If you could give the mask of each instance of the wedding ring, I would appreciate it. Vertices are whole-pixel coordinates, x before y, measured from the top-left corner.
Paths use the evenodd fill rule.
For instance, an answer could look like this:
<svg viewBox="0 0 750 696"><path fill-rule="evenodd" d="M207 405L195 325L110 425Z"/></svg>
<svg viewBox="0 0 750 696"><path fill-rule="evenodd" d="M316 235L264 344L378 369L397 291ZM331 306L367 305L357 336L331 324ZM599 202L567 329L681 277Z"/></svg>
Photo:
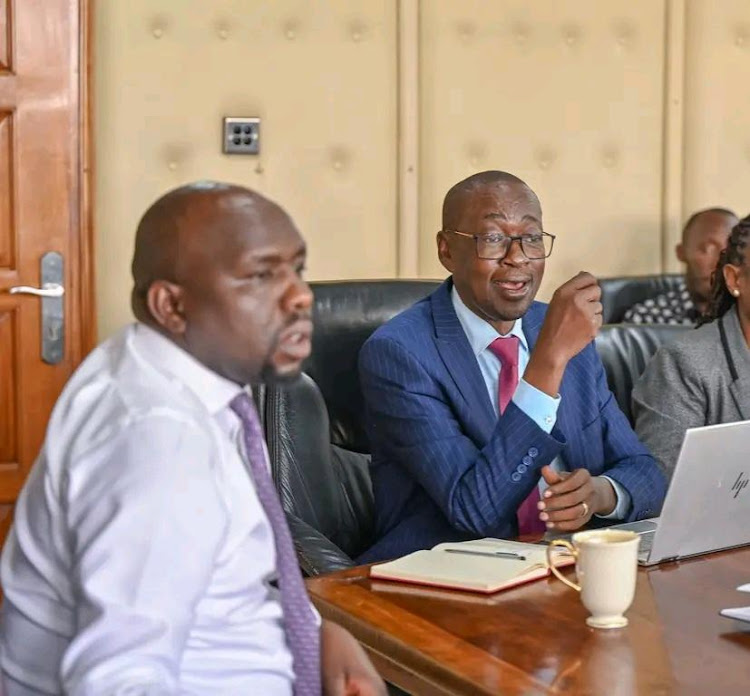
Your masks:
<svg viewBox="0 0 750 696"><path fill-rule="evenodd" d="M583 512L581 516L582 517L587 517L589 513L589 508L588 504L584 501L581 503L583 507Z"/></svg>

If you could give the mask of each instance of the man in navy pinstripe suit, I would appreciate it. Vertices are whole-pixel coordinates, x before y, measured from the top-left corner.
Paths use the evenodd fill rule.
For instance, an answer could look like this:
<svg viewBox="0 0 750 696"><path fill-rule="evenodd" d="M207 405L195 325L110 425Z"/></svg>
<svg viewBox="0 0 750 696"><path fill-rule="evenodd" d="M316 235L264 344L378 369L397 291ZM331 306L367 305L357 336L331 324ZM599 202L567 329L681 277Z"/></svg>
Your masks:
<svg viewBox="0 0 750 696"><path fill-rule="evenodd" d="M592 342L601 324L600 290L594 277L583 271L557 289L549 305L534 301L555 238L543 232L541 208L535 193L519 178L504 172L491 171L474 175L450 188L443 205L443 229L437 234L438 257L451 275L439 289L377 330L363 347L359 363L372 456L372 477L375 495L377 543L359 559L364 562L399 556L440 542L489 536L508 537L545 528L567 532L581 527L592 519L631 521L658 515L666 490L666 482L649 452L638 440L607 387L605 373Z"/></svg>

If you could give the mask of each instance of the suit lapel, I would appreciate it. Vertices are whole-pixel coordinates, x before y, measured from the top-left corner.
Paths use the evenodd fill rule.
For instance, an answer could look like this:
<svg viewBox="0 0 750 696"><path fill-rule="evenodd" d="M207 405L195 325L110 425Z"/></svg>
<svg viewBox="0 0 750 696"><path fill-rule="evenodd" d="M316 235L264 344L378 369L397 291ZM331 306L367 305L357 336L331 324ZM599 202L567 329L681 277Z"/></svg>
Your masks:
<svg viewBox="0 0 750 696"><path fill-rule="evenodd" d="M725 355L728 365L734 366L738 377L732 381L729 388L742 419L750 421L750 352L747 347L735 308L734 307L718 320L723 326L726 338L726 343L722 342Z"/></svg>
<svg viewBox="0 0 750 696"><path fill-rule="evenodd" d="M451 299L452 280L448 279L431 297L432 312L436 335L436 345L447 371L472 411L482 432L488 436L494 427L496 421L489 395L476 358L453 307Z"/></svg>

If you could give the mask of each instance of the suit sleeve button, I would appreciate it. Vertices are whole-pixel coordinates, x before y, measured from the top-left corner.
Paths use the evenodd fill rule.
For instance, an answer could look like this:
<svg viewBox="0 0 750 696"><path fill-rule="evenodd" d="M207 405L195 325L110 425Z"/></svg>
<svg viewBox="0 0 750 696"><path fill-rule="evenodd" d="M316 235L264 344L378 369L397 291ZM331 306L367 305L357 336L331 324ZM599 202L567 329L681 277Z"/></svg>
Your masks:
<svg viewBox="0 0 750 696"><path fill-rule="evenodd" d="M526 464L523 463L517 466L517 472L522 474L527 472L528 468Z"/></svg>
<svg viewBox="0 0 750 696"><path fill-rule="evenodd" d="M537 448L533 447L531 447L528 451L528 455L533 458L537 457L539 453Z"/></svg>
<svg viewBox="0 0 750 696"><path fill-rule="evenodd" d="M519 474L516 470L511 476L511 480L516 483L520 481L522 477L521 478L521 474Z"/></svg>
<svg viewBox="0 0 750 696"><path fill-rule="evenodd" d="M525 455L522 459L523 464L527 466L532 466L533 464L533 460L530 455Z"/></svg>

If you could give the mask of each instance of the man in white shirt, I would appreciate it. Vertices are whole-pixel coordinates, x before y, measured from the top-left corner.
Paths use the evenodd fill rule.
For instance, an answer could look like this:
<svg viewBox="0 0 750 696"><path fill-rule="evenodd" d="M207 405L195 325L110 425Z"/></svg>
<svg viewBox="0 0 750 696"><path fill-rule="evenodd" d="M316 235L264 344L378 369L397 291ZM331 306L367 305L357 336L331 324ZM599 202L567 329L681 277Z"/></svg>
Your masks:
<svg viewBox="0 0 750 696"><path fill-rule="evenodd" d="M384 687L359 645L342 629L319 618L309 603L295 562L290 574L291 542L272 487L262 438L252 431L236 404L249 405L247 384L295 377L310 350L312 294L302 277L307 249L293 223L281 208L247 189L214 183L184 186L162 197L145 214L138 227L134 260L132 306L138 321L101 345L85 360L65 388L51 416L45 443L18 501L14 525L3 552L1 572L4 595L0 633L0 656L6 696L41 694L149 694L314 696L322 691L333 694L384 694Z"/></svg>

